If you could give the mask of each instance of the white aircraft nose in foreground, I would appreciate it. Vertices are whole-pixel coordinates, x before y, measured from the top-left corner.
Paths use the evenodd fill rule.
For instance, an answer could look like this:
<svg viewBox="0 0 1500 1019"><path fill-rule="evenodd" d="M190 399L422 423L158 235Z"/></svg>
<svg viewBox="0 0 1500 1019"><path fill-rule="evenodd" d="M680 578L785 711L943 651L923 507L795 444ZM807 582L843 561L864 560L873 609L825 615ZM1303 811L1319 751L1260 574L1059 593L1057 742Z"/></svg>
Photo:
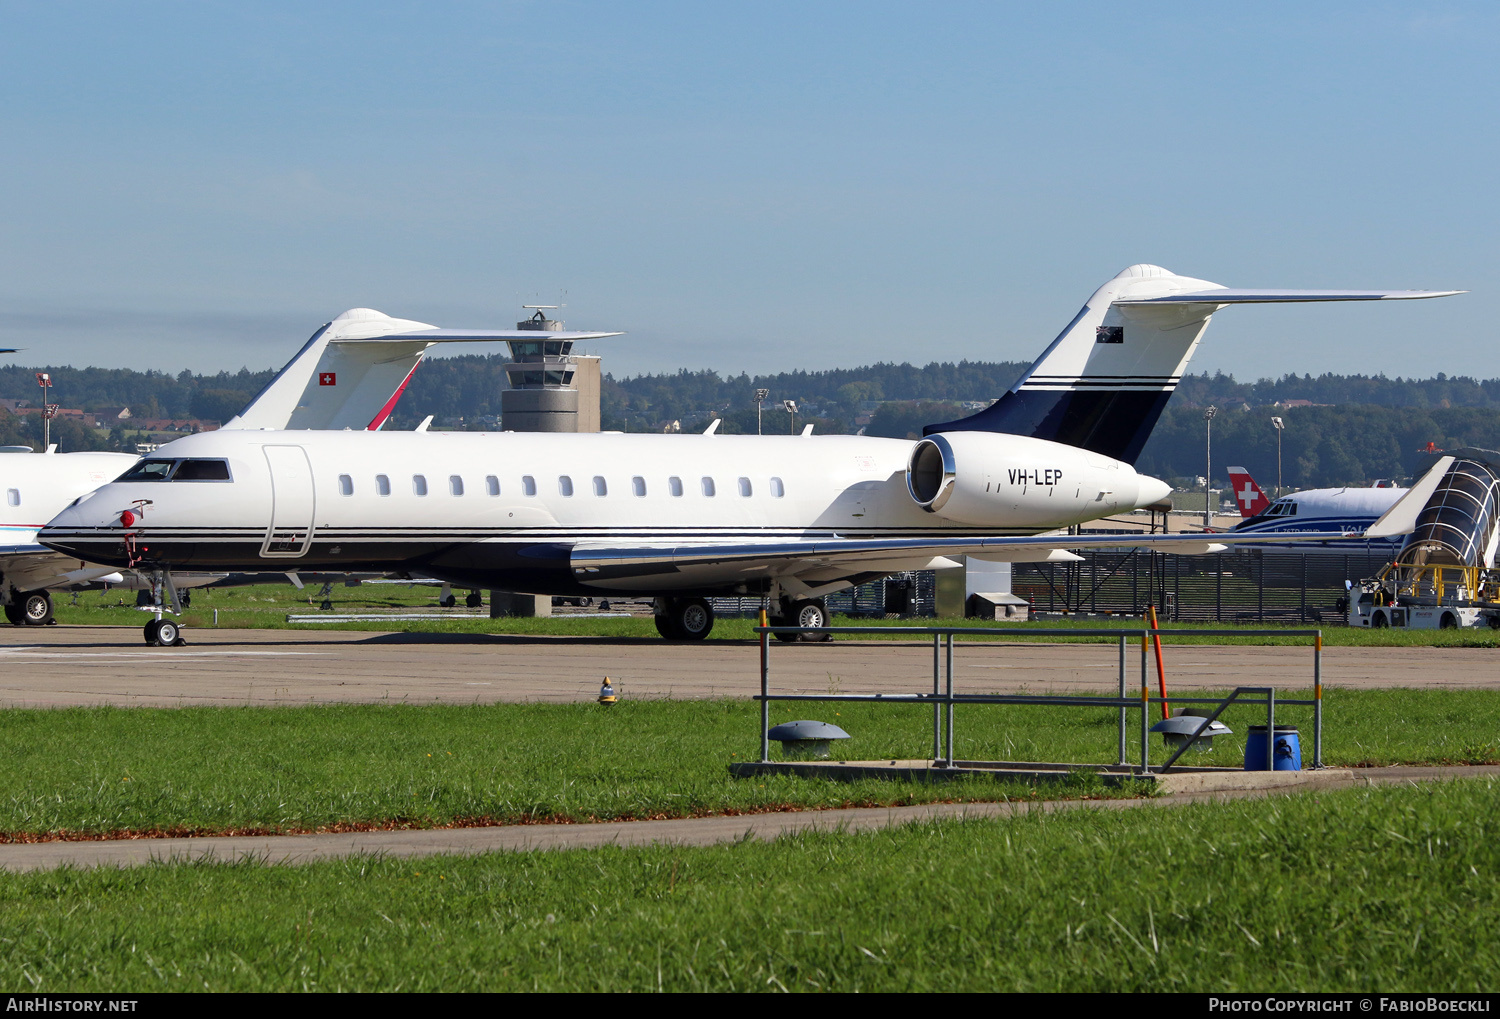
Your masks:
<svg viewBox="0 0 1500 1019"><path fill-rule="evenodd" d="M895 571L954 566L953 553L1010 561L1068 557L1067 548L1144 546L1186 554L1218 550L1237 539L1221 535L1066 536L1042 533L1159 502L1170 493L1163 481L1138 475L1133 466L1213 313L1228 304L1430 298L1456 292L1237 290L1138 264L1103 285L1009 393L970 418L929 426L920 441L841 436L220 431L177 440L54 520L40 535L46 545L94 562L149 569L414 571L459 585L550 594L618 594L656 597L658 627L666 637L702 638L712 626L709 594L758 594L767 598L777 619L817 626L827 619L819 596ZM1297 541L1342 536L1301 534Z"/></svg>

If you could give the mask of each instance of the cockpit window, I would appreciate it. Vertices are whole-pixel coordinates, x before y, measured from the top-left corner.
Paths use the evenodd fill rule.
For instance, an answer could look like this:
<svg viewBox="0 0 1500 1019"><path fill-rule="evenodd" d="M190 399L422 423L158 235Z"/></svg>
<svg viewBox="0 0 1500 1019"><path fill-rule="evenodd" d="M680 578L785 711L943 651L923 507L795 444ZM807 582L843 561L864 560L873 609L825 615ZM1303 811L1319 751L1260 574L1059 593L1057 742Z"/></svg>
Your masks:
<svg viewBox="0 0 1500 1019"><path fill-rule="evenodd" d="M148 459L139 462L123 474L118 480L122 482L191 481L231 481L231 475L227 461L220 459L198 459L176 460Z"/></svg>
<svg viewBox="0 0 1500 1019"><path fill-rule="evenodd" d="M175 481L230 481L231 477L227 461L214 459L188 459L181 462L170 480Z"/></svg>
<svg viewBox="0 0 1500 1019"><path fill-rule="evenodd" d="M123 482L151 482L168 480L178 461L170 460L142 460L128 470L117 480Z"/></svg>

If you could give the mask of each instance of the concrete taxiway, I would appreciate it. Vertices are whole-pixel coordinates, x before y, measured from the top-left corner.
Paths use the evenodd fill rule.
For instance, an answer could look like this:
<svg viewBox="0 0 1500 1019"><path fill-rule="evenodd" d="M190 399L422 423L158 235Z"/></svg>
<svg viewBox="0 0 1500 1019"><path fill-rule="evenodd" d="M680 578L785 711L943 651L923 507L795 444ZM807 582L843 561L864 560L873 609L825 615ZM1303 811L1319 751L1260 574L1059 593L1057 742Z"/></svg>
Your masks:
<svg viewBox="0 0 1500 1019"><path fill-rule="evenodd" d="M332 631L193 629L186 648L147 647L134 627L0 627L0 704L8 707L248 705L349 702L464 703L545 701L564 702L594 698L605 675L611 677L626 698L696 698L748 697L759 690L758 647L752 642L665 643L658 640ZM826 645L774 644L771 661L776 692L914 692L931 689L931 643L839 640ZM959 692L1111 692L1116 683L1118 649L1114 645L961 643L955 649L955 684ZM1329 687L1500 688L1500 648L1325 648L1322 679ZM1165 663L1174 688L1274 684L1285 689L1311 686L1311 651L1307 646L1167 646ZM1139 683L1139 650L1127 654L1128 682Z"/></svg>

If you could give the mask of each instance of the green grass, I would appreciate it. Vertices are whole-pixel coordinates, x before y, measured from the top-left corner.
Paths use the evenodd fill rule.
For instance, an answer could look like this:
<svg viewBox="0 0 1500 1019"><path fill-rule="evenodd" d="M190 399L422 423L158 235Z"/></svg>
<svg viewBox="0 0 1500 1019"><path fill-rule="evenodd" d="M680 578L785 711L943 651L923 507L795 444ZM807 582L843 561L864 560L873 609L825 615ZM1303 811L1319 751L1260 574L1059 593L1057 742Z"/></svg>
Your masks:
<svg viewBox="0 0 1500 1019"><path fill-rule="evenodd" d="M571 618L567 616L503 619L438 618L418 621L296 624L286 622L289 613L318 615L322 599L313 585L299 593L289 585L268 584L243 587L193 590L191 606L181 619L186 628L329 629L374 632L498 633L504 634L659 639L650 616L626 618ZM1327 625L1323 629L1325 646L1395 647L1418 646L1500 648L1500 632L1489 630L1372 630ZM437 587L393 584L366 584L353 588L335 586L330 597L335 612L358 613L427 609L439 614ZM56 617L62 624L143 626L148 616L135 608L133 591L59 593L56 597ZM1119 618L1103 620L1048 619L1017 625L1046 642L1109 642L1113 637L1071 637L1069 631L1081 629L1141 630L1140 620ZM968 619L855 619L839 616L834 624L885 628L938 625L971 628L994 627L1006 624ZM755 641L754 619L719 619L710 640ZM1173 637L1168 642L1247 644L1308 643L1308 638L1250 637L1213 638ZM1250 623L1238 629L1317 629L1315 624ZM1172 627L1191 630L1237 628L1233 623L1177 623ZM913 639L905 636L876 634L835 639ZM1028 641L1030 637L993 639Z"/></svg>
<svg viewBox="0 0 1500 1019"><path fill-rule="evenodd" d="M627 701L611 709L592 704L390 705L156 709L84 708L0 711L0 743L7 747L5 792L0 798L0 831L13 839L39 833L294 831L366 825L413 825L671 817L724 812L1030 796L1102 795L1091 780L1038 791L981 780L927 784L871 780L847 784L787 777L741 780L728 776L728 764L758 757L758 707L748 701ZM1500 761L1500 693L1487 691L1328 691L1324 758L1330 764ZM962 758L1106 763L1115 760L1117 740L1113 709L959 706L954 751ZM838 723L855 737L840 748L848 759L921 758L931 754L930 707L824 702L773 706L772 722L814 717ZM1225 716L1237 734L1187 762L1239 766L1247 728L1263 709L1245 707ZM1286 708L1277 719L1302 725L1305 761L1311 763L1310 709ZM1165 758L1159 738L1151 737L1154 762ZM1131 728L1130 753L1136 755L1138 729Z"/></svg>
<svg viewBox="0 0 1500 1019"><path fill-rule="evenodd" d="M298 867L200 863L0 876L0 982L24 991L487 991L491 990L688 991L1196 991L1488 992L1500 982L1494 932L1500 924L1500 837L1492 782L1472 781L1122 812L1089 810L1005 820L924 824L865 834L823 833L705 848L660 847L393 860L365 857Z"/></svg>

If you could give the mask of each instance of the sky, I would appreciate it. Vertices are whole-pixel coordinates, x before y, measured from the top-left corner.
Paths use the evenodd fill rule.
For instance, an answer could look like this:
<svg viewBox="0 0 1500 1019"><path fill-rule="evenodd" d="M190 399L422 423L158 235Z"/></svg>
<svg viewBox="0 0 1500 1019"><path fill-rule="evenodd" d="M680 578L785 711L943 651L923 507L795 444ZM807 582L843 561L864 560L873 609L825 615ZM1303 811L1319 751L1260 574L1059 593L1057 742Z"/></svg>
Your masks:
<svg viewBox="0 0 1500 1019"><path fill-rule="evenodd" d="M605 2L113 3L0 1L0 340L20 363L210 371L280 366L321 323L356 305L447 327L511 327L524 303L564 303L568 328L627 331L593 346L615 376L683 369L759 373L851 367L881 361L1032 360L1097 286L1131 263L1148 262L1231 286L1470 289L1444 301L1230 309L1217 315L1191 368L1251 378L1308 372L1500 376L1486 304L1500 288L1497 202L1500 6L1492 3L1157 3Z"/></svg>

